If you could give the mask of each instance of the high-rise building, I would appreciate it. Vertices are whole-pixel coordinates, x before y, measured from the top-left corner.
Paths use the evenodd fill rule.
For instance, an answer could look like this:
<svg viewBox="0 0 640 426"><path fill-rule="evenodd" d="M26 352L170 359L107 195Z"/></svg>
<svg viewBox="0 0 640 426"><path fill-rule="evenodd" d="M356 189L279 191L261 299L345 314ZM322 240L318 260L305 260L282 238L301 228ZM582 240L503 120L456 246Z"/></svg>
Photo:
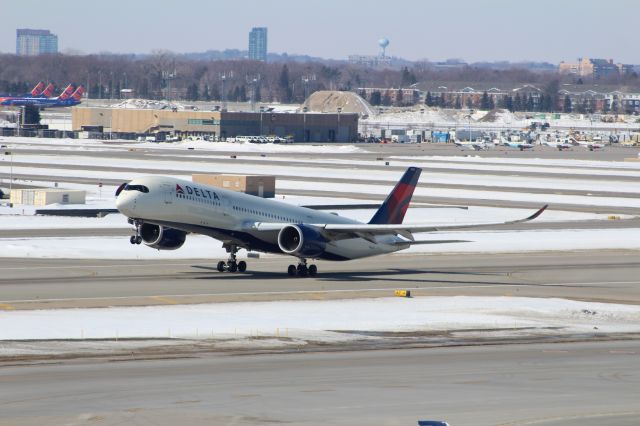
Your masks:
<svg viewBox="0 0 640 426"><path fill-rule="evenodd" d="M17 29L16 46L16 54L20 56L34 56L42 54L54 54L58 53L58 39L57 35L53 34L48 30L21 29Z"/></svg>
<svg viewBox="0 0 640 426"><path fill-rule="evenodd" d="M249 59L253 60L266 61L267 59L267 27L254 27L249 34Z"/></svg>

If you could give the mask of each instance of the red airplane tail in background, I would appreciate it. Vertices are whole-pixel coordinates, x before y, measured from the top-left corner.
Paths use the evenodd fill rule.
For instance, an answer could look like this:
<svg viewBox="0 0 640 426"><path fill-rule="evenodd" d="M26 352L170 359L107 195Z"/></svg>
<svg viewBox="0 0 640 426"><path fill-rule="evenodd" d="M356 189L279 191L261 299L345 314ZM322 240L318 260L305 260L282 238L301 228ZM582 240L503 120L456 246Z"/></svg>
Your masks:
<svg viewBox="0 0 640 426"><path fill-rule="evenodd" d="M85 91L84 87L80 85L70 97L76 101L80 102Z"/></svg>
<svg viewBox="0 0 640 426"><path fill-rule="evenodd" d="M40 81L32 90L30 93L33 97L39 96L42 93L45 86L44 82Z"/></svg>
<svg viewBox="0 0 640 426"><path fill-rule="evenodd" d="M69 84L65 89L58 97L59 100L66 100L70 98L74 91L74 89L73 85Z"/></svg>
<svg viewBox="0 0 640 426"><path fill-rule="evenodd" d="M55 86L51 83L50 82L42 92L41 95L44 97L49 98L53 96L54 87Z"/></svg>

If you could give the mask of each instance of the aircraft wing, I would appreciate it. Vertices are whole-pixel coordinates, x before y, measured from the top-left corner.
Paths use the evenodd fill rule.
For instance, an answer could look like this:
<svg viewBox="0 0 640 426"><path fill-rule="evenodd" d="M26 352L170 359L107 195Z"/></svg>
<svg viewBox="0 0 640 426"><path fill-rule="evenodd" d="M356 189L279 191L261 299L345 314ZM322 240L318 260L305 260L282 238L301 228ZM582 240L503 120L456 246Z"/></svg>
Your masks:
<svg viewBox="0 0 640 426"><path fill-rule="evenodd" d="M527 222L535 219L541 215L548 206L547 204L533 214L525 218L511 221L492 223L468 224L440 225L406 224L304 224L313 227L317 229L328 238L334 240L359 237L372 240L375 235L398 234L410 240L406 243L412 243L414 239L412 233L445 231L452 230L470 229L490 226L503 225L509 225ZM290 224L284 223L257 223L252 225L252 229L260 231L277 231Z"/></svg>

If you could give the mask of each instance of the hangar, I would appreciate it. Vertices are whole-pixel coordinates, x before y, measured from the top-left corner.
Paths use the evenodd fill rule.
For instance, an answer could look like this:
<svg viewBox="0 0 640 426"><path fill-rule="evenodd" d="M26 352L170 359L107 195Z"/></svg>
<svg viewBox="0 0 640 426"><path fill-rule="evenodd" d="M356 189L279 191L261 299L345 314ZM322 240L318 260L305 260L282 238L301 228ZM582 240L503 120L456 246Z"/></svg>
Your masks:
<svg viewBox="0 0 640 426"><path fill-rule="evenodd" d="M358 127L358 113L315 113L311 112L293 113L282 113L266 111L253 112L202 111L182 110L126 109L108 108L74 107L72 111L72 127L74 131L88 130L109 133L116 133L121 137L133 137L141 135L156 135L160 141L168 135L186 136L191 135L209 136L214 140L224 140L230 137L252 135L272 135L282 137L292 137L295 142L356 142Z"/></svg>

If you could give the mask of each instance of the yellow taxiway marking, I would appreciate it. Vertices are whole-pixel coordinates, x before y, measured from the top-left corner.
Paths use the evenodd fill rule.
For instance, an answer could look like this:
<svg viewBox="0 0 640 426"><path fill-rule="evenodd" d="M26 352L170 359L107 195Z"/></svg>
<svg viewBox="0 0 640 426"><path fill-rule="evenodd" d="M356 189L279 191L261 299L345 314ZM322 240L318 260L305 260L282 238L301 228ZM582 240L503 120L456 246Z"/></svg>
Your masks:
<svg viewBox="0 0 640 426"><path fill-rule="evenodd" d="M151 298L164 303L167 304L177 305L178 303L178 302L169 298L161 296L151 296Z"/></svg>
<svg viewBox="0 0 640 426"><path fill-rule="evenodd" d="M15 310L15 309L12 305L5 303L0 303L0 309L5 310Z"/></svg>

